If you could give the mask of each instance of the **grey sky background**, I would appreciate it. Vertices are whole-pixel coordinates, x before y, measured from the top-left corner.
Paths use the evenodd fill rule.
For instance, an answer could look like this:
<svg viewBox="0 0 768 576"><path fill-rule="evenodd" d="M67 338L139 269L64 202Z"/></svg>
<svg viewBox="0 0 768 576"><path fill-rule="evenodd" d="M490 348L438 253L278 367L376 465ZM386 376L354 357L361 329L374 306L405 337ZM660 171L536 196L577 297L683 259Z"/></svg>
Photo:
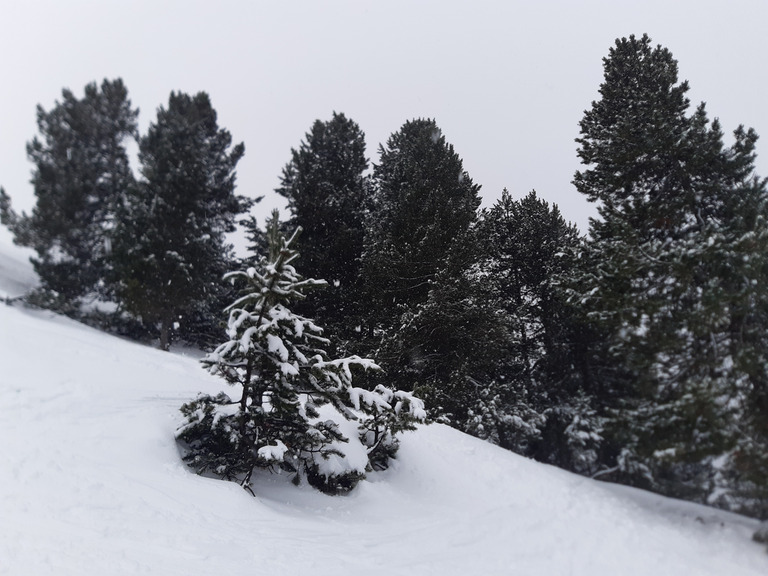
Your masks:
<svg viewBox="0 0 768 576"><path fill-rule="evenodd" d="M324 1L68 0L0 0L0 76L3 80L0 125L0 182L19 209L29 210L34 202L25 145L36 134L35 105L50 109L66 86L80 96L86 83L121 76L139 113L142 133L173 90L209 92L220 122L247 151L238 168L238 193L266 197L256 210L261 222L270 209L284 205L273 191L292 148L297 147L315 119L329 120L333 111L344 112L366 132L369 158L376 163L378 147L408 119L434 117L475 182L482 185L483 205L491 205L505 187L517 198L535 188L542 197L559 205L564 216L585 231L594 209L575 190L570 182L579 165L574 141L583 112L596 97L602 77L602 60L617 37L645 34L670 49L679 62L681 79L689 79L692 105L706 100L710 118L719 117L728 136L739 123L754 127L764 138L758 144L758 173L768 176L768 36L768 3L764 0L654 0L633 2L621 0Z"/></svg>

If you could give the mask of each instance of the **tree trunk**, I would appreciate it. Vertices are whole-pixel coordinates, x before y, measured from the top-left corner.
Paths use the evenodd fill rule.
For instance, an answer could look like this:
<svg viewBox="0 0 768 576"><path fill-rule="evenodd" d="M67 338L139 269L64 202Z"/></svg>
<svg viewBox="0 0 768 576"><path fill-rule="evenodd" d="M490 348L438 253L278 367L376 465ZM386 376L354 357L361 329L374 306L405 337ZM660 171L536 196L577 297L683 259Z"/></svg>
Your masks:
<svg viewBox="0 0 768 576"><path fill-rule="evenodd" d="M161 327L159 348L164 351L168 351L170 347L170 332L172 320L172 316L169 314L164 314L161 323Z"/></svg>

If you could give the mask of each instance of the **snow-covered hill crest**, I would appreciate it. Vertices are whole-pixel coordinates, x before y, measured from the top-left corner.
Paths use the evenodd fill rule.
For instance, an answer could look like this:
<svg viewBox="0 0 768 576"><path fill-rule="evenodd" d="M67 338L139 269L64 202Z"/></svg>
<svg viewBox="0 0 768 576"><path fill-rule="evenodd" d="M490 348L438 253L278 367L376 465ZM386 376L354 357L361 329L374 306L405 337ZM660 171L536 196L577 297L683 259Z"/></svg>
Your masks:
<svg viewBox="0 0 768 576"><path fill-rule="evenodd" d="M157 574L162 576L225 573L344 575L570 574L595 576L676 574L762 576L768 573L768 553L750 538L758 523L742 517L585 479L517 456L443 426L429 425L404 436L397 462L386 472L372 474L348 497L328 497L306 486L293 487L285 476L264 474L258 479L255 499L235 484L195 476L181 463L173 435L181 421L178 407L201 391L216 393L224 383L206 373L195 358L165 353L103 334L53 314L0 303L0 574L19 575ZM34 277L24 260L9 256L14 265L1 267L0 287L28 285ZM12 252L0 241L0 258Z"/></svg>

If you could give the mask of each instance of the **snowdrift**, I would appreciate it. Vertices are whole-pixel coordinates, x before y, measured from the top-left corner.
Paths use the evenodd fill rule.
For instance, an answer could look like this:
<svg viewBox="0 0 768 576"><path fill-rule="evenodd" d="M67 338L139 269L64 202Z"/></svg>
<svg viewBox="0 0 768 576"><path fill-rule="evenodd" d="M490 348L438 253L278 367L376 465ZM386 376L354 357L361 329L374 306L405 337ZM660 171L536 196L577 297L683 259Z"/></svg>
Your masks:
<svg viewBox="0 0 768 576"><path fill-rule="evenodd" d="M678 574L744 576L768 574L768 553L751 540L757 521L586 479L527 460L438 424L404 435L397 461L388 471L372 474L347 497L326 496L306 486L293 487L286 475L262 474L256 482L256 498L235 484L195 476L181 462L173 436L182 419L178 407L201 391L215 393L226 388L224 382L205 373L195 357L166 353L102 334L54 314L0 304L0 575L226 574L401 575L649 575ZM0 241L0 290L16 291L33 281L25 255Z"/></svg>

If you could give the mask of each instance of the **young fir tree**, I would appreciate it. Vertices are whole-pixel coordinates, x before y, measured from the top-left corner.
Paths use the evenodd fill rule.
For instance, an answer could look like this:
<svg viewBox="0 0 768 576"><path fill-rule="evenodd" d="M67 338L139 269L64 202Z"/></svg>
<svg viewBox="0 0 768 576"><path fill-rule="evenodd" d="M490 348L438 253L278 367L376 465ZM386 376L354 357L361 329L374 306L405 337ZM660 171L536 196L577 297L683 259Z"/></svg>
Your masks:
<svg viewBox="0 0 768 576"><path fill-rule="evenodd" d="M187 420L179 436L186 446L185 460L200 473L208 472L229 480L238 480L249 490L254 469L277 468L293 472L296 483L303 478L322 491L336 493L348 491L371 469L384 467L397 450L396 433L411 428L414 422L424 419L423 404L409 394L380 387L370 392L352 386L352 372L356 369L379 369L372 361L354 356L329 361L324 349L330 342L321 336L322 330L310 320L292 312L289 306L303 299L310 288L326 285L324 281L302 278L292 265L299 253L294 249L300 228L286 241L281 233L276 212L268 225L269 257L248 270L229 274L227 278L244 283L242 296L228 307L228 339L202 361L212 374L219 375L240 391L240 399L232 401L223 393L215 397L203 396L181 408Z"/></svg>
<svg viewBox="0 0 768 576"><path fill-rule="evenodd" d="M99 87L94 83L86 85L83 98L78 98L69 90L62 90L62 99L48 112L38 105L37 120L39 134L27 146L27 153L35 167L32 180L36 201L31 215L15 214L10 205L10 198L3 193L0 209L3 221L14 233L16 243L34 248L38 255L32 261L41 281L42 291L37 298L41 303L74 313L81 298L88 293L105 293L104 279L109 265L110 231L114 223L115 209L119 198L134 182L124 142L136 136L138 110L132 108L126 88L121 79L110 81L105 79Z"/></svg>
<svg viewBox="0 0 768 576"><path fill-rule="evenodd" d="M600 219L591 221L591 238L580 275L575 280L572 300L583 307L602 343L590 368L598 382L603 406L612 412L605 434L614 451L612 477L672 495L704 500L717 489L717 463L732 453L739 434L735 425L751 388L763 386L765 367L738 359L764 353L755 346L745 353L740 330L763 330L759 316L752 313L755 278L747 263L756 255L746 238L761 233L762 219L748 216L748 205L764 202L765 186L752 180L755 134L740 128L734 132L735 144L725 148L718 122L709 122L703 104L689 116L688 83L678 83L677 63L667 49L652 46L649 37L620 39L604 61L605 79L600 88L600 97L582 119L579 155L586 168L576 174L574 184L590 201L599 201Z"/></svg>
<svg viewBox="0 0 768 576"><path fill-rule="evenodd" d="M317 319L339 336L347 340L354 338L355 328L359 323L361 300L359 293L360 259L363 247L364 219L369 203L370 187L366 185L364 174L369 164L365 156L365 136L357 124L343 114L334 113L332 119L324 122L317 119L297 149L291 149L291 160L283 170L280 187L276 191L287 199L292 218L286 223L290 228L302 227L301 245L303 268L309 277L324 277L329 283L328 288L300 305L300 311Z"/></svg>
<svg viewBox="0 0 768 576"><path fill-rule="evenodd" d="M139 156L143 180L130 188L118 210L118 219L113 236L114 281L118 298L128 311L141 318L148 324L160 326L160 348L167 349L170 343L170 333L175 323L198 316L210 316L209 306L218 302L222 290L219 280L231 261L231 246L227 244L225 234L234 231L236 217L250 206L249 200L235 194L235 167L245 151L242 143L231 148L231 137L228 131L218 126L216 113L206 93L191 96L181 93L171 93L167 108L159 108L156 121L140 141Z"/></svg>

